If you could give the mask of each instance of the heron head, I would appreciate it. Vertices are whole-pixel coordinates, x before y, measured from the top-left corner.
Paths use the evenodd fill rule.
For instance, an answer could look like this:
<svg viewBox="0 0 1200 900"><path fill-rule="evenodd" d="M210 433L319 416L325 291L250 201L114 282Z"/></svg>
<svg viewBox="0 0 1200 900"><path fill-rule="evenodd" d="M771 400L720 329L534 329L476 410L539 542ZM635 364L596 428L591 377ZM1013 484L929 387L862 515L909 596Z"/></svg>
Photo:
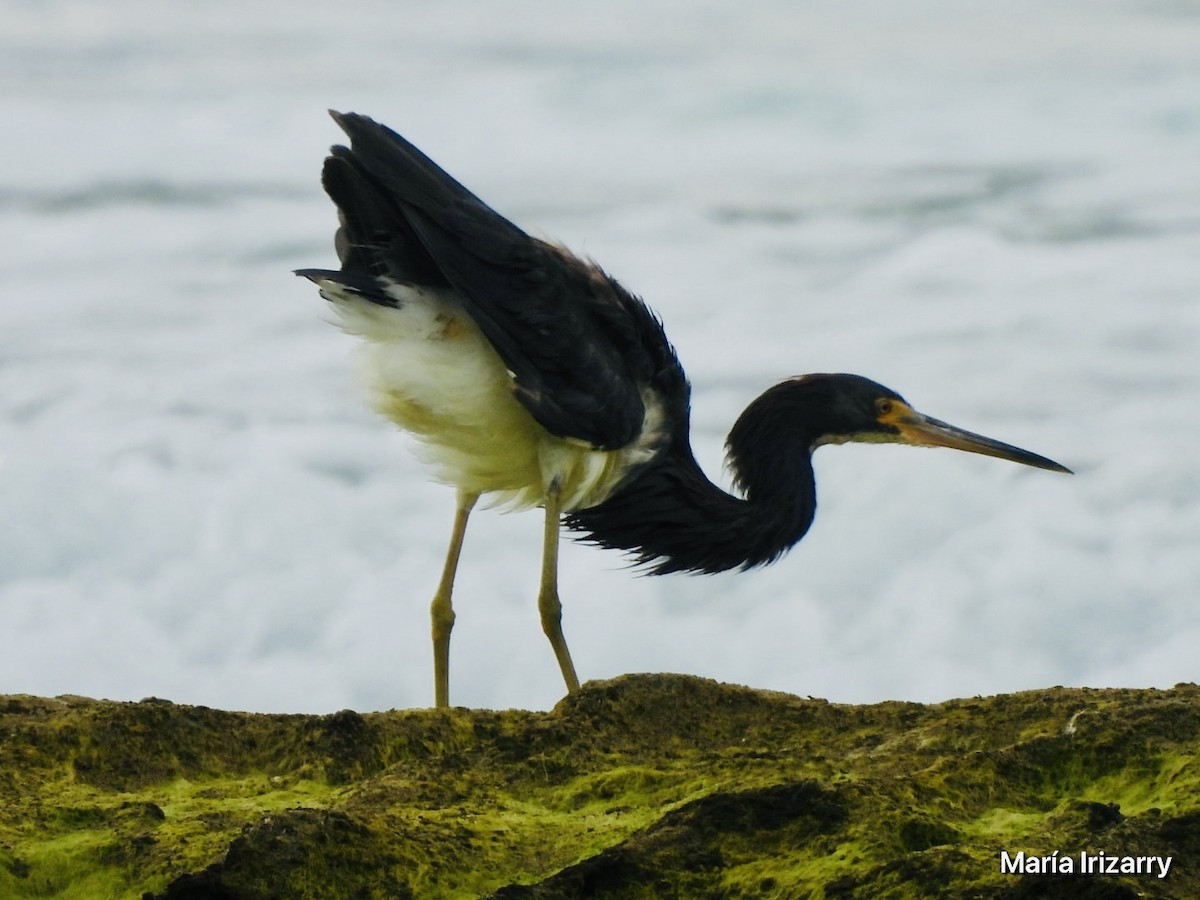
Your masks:
<svg viewBox="0 0 1200 900"><path fill-rule="evenodd" d="M1071 470L1045 457L994 439L970 432L918 412L895 391L861 376L839 374L835 375L807 375L793 380L802 384L806 391L819 393L821 409L828 416L827 425L811 446L848 442L897 443L919 446L943 447L990 456L1038 468L1070 474Z"/></svg>

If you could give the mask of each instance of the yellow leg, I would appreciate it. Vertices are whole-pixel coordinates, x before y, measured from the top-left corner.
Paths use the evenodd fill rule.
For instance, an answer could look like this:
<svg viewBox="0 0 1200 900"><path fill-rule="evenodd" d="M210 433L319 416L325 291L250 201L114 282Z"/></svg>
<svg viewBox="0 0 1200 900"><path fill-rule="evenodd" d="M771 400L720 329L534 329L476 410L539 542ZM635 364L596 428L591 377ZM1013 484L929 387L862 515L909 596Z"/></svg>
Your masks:
<svg viewBox="0 0 1200 900"><path fill-rule="evenodd" d="M477 493L460 492L457 499L457 506L453 529L441 579L431 605L435 692L435 706L440 708L449 707L448 667L450 635L455 619L452 603L452 591L468 519L471 511L479 497Z"/></svg>
<svg viewBox="0 0 1200 900"><path fill-rule="evenodd" d="M558 547L560 528L560 499L558 486L552 486L546 496L543 559L538 605L543 630L549 640L557 658L568 692L576 691L580 686L561 627L561 606L557 585Z"/></svg>

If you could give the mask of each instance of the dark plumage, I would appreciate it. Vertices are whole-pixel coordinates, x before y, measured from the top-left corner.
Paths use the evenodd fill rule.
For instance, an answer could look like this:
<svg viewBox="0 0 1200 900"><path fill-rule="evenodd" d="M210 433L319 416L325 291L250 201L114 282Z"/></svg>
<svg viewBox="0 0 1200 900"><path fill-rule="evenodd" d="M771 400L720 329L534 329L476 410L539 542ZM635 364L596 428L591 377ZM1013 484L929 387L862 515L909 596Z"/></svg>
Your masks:
<svg viewBox="0 0 1200 900"><path fill-rule="evenodd" d="M468 514L481 493L496 493L517 505L544 505L547 519L539 609L569 689L578 685L561 632L556 573L559 523L599 546L624 550L651 572L716 572L771 563L804 536L817 508L810 454L820 444L850 441L891 442L953 447L1057 471L1068 471L1054 461L923 417L890 389L855 375L806 375L775 384L749 405L729 433L727 454L739 497L716 487L699 469L690 447L689 383L657 317L636 297L592 263L526 233L500 216L399 135L361 115L333 113L352 145L334 147L324 166L323 184L339 210L341 225L335 239L341 270L300 269L336 307L347 330L365 337L374 399L379 410L423 439L441 478L459 487L459 510L442 581L433 603L436 698L445 705L452 586Z"/></svg>
<svg viewBox="0 0 1200 900"><path fill-rule="evenodd" d="M694 459L688 436L686 393L669 444L661 455L632 476L628 483L599 505L571 513L564 520L569 528L586 532L585 540L607 547L628 550L655 575L677 572L714 573L736 568L745 569L774 562L803 537L815 517L816 497L810 454L825 436L877 433L886 441L889 434L874 418L872 405L877 398L902 398L881 385L855 375L810 375L781 382L756 399L736 422L726 442L728 464L741 498L726 493L707 478Z"/></svg>
<svg viewBox="0 0 1200 900"><path fill-rule="evenodd" d="M404 284L453 288L470 316L514 375L516 396L551 434L580 439L600 449L616 449L630 443L641 429L643 409L639 386L655 378L658 365L678 366L655 318L640 301L600 271L556 246L532 238L490 208L399 135L364 116L333 115L352 140L354 150L335 146L323 170L323 184L344 218L336 243L344 250L341 272L325 274L355 288L382 275ZM364 297L393 306L395 302L368 288Z"/></svg>

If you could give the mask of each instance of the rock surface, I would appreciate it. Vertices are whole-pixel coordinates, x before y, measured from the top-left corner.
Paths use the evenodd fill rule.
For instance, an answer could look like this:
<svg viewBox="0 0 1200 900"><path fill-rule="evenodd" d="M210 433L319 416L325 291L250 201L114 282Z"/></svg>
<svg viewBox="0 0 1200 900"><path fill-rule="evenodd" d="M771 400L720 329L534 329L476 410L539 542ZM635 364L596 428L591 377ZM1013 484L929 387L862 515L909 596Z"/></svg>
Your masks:
<svg viewBox="0 0 1200 900"><path fill-rule="evenodd" d="M1054 689L928 705L901 702L849 707L680 676L637 676L589 684L547 713L453 709L318 716L239 714L155 700L127 704L78 698L0 697L0 897L129 898L508 898L869 898L1200 897L1200 687L1182 684L1171 690ZM1081 854L1094 861L1102 853L1142 872L1080 875Z"/></svg>

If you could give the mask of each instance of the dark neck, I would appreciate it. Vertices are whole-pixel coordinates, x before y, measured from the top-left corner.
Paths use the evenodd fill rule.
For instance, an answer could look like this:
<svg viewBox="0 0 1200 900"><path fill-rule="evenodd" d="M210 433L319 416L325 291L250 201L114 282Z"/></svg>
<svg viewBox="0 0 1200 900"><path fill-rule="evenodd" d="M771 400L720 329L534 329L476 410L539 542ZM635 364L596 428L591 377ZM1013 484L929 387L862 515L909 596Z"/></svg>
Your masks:
<svg viewBox="0 0 1200 900"><path fill-rule="evenodd" d="M785 434L774 428L768 436L775 450L769 455L752 453L763 437L758 429L771 427L771 418L751 414L753 403L729 435L729 462L737 487L745 497L732 496L712 483L700 469L684 436L599 506L574 512L563 520L569 528L586 533L582 540L630 552L654 574L677 572L713 573L738 568L745 569L773 562L803 537L815 514L815 487L809 452L814 439L801 433Z"/></svg>

